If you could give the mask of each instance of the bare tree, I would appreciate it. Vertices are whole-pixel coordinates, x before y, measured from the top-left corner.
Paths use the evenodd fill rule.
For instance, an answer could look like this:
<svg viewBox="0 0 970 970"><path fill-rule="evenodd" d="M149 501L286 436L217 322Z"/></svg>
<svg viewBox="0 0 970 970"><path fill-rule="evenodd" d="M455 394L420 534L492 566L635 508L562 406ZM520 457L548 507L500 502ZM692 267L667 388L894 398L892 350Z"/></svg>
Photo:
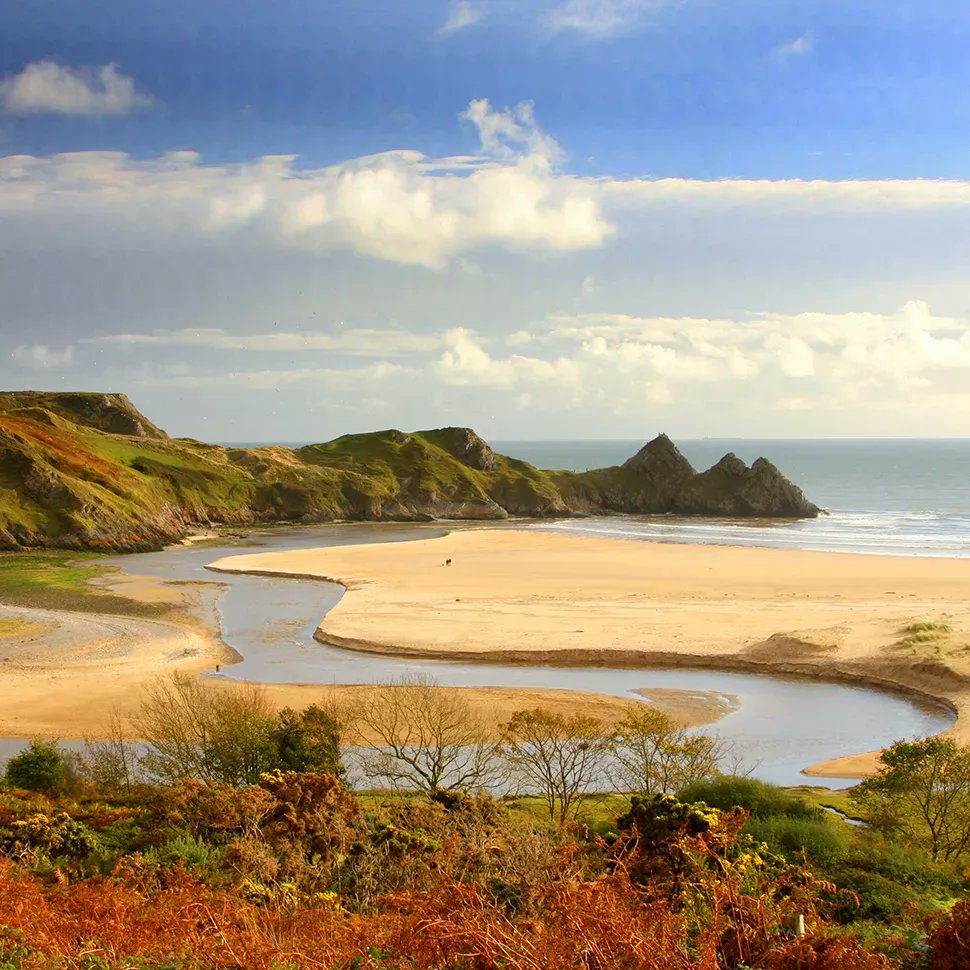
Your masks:
<svg viewBox="0 0 970 970"><path fill-rule="evenodd" d="M604 762L612 746L612 736L599 719L579 714L567 716L538 708L516 712L503 728L502 753L525 791L540 795L544 799L551 819L562 824L574 814L580 796L590 791L604 776Z"/></svg>
<svg viewBox="0 0 970 970"><path fill-rule="evenodd" d="M657 709L643 703L630 708L627 714L616 726L610 769L614 789L619 791L648 795L676 791L693 781L708 778L718 773L719 761L726 752L724 743L719 738L691 733Z"/></svg>
<svg viewBox="0 0 970 970"><path fill-rule="evenodd" d="M128 740L129 733L124 719L116 708L110 714L103 739L87 741L78 759L78 768L83 777L105 790L130 790L139 778L138 754L136 746Z"/></svg>
<svg viewBox="0 0 970 970"><path fill-rule="evenodd" d="M273 737L277 722L264 692L256 685L242 684L216 688L206 686L199 679L175 672L170 678L151 684L133 722L135 732L146 741L148 751L140 761L150 774L164 781L174 781L194 777L209 783L244 784L256 782L260 773L273 766L276 754Z"/></svg>
<svg viewBox="0 0 970 970"><path fill-rule="evenodd" d="M485 722L457 692L441 688L432 678L410 677L375 687L357 708L350 731L360 745L358 756L362 772L369 780L389 784L395 787L423 789L432 793L444 790L456 791L488 787L495 764L495 744L487 742L488 732Z"/></svg>

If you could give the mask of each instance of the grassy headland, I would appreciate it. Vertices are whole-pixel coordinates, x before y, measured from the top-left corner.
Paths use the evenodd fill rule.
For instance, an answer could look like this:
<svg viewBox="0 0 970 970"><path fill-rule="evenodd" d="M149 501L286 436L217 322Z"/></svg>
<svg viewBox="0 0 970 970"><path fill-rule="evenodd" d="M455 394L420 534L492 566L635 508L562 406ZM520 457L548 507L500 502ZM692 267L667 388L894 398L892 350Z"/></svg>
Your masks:
<svg viewBox="0 0 970 970"><path fill-rule="evenodd" d="M759 460L750 468L729 455L710 471L697 474L664 435L657 438L623 466L583 473L549 472L496 453L469 428L446 428L409 434L394 430L347 436L297 449L275 446L250 449L220 447L188 438L170 439L120 395L0 392L0 548L46 547L131 550L152 548L183 537L192 527L279 521L498 519L514 516L552 516L595 511L792 516L811 516L819 511L769 463Z"/></svg>

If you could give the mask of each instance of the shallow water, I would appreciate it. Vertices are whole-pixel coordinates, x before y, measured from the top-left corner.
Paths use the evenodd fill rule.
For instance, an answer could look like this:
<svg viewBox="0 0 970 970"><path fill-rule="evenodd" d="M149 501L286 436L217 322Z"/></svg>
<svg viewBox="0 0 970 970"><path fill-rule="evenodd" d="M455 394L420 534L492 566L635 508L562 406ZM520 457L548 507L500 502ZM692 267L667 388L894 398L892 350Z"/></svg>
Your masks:
<svg viewBox="0 0 970 970"><path fill-rule="evenodd" d="M696 669L538 667L388 658L324 646L311 638L319 622L344 593L342 588L329 582L213 573L204 566L222 557L258 549L268 551L426 538L443 534L441 526L361 524L266 530L241 541L172 548L161 552L119 557L114 560L125 572L157 576L170 580L225 583L216 605L224 640L244 657L240 663L223 667L218 676L270 683L368 684L417 673L432 676L444 685L545 687L592 691L635 699L632 689L650 687L721 691L739 696L741 707L718 722L714 730L734 743L735 751L756 777L779 784L806 783L800 769L821 760L885 746L895 740L929 735L945 729L954 719L946 710L879 691L833 683ZM846 786L846 780L819 778L812 783Z"/></svg>

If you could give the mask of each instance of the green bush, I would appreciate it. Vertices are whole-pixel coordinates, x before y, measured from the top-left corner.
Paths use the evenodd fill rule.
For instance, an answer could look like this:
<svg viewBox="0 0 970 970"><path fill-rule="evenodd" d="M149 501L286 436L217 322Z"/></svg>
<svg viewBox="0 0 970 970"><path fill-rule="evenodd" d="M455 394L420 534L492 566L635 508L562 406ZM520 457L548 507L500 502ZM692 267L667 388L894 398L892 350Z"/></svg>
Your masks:
<svg viewBox="0 0 970 970"><path fill-rule="evenodd" d="M174 836L162 845L145 852L146 861L166 866L181 865L186 871L208 872L215 871L220 865L225 855L225 849L211 846L202 840L187 833L183 833Z"/></svg>
<svg viewBox="0 0 970 970"><path fill-rule="evenodd" d="M10 786L40 792L53 792L63 788L68 779L68 766L63 753L55 741L34 740L20 753L9 759L6 769L6 781Z"/></svg>
<svg viewBox="0 0 970 970"><path fill-rule="evenodd" d="M790 857L804 853L810 861L828 866L846 855L849 844L849 834L841 824L819 819L775 815L766 817L752 816L743 829L756 840L765 842L772 850Z"/></svg>
<svg viewBox="0 0 970 970"><path fill-rule="evenodd" d="M678 793L678 798L685 802L703 802L712 807L727 811L739 807L745 809L757 818L768 818L774 816L785 816L804 819L821 819L823 814L821 810L809 804L803 799L782 788L747 777L724 775L710 780L701 780L691 783Z"/></svg>

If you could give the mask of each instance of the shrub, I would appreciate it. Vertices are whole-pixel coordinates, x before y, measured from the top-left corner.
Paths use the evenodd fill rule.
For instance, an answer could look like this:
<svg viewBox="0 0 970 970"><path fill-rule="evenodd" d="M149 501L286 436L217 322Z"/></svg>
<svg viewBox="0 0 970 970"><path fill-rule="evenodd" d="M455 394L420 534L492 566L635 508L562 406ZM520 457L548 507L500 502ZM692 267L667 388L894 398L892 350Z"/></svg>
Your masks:
<svg viewBox="0 0 970 970"><path fill-rule="evenodd" d="M774 850L791 856L803 853L811 861L825 865L833 863L845 855L848 849L848 835L838 823L832 824L828 820L787 816L775 816L761 817L753 816L745 826L745 831L757 840L765 842Z"/></svg>
<svg viewBox="0 0 970 970"><path fill-rule="evenodd" d="M200 839L188 834L175 835L162 845L149 850L145 855L146 862L169 866L180 865L187 871L203 874L215 871L221 865L226 851L213 847Z"/></svg>
<svg viewBox="0 0 970 970"><path fill-rule="evenodd" d="M962 970L970 965L970 901L964 900L956 903L948 913L937 922L928 940L930 954L927 966L930 970Z"/></svg>
<svg viewBox="0 0 970 970"><path fill-rule="evenodd" d="M52 857L83 858L98 847L98 841L95 835L88 827L72 818L65 811L52 815L36 813L11 823L9 828L0 830L0 851L14 858L23 856L35 849L43 850Z"/></svg>
<svg viewBox="0 0 970 970"><path fill-rule="evenodd" d="M148 749L139 766L152 777L170 783L195 778L211 784L247 785L255 783L261 773L276 765L277 750L273 735L278 723L262 690L253 684L235 684L225 688L215 687L182 673L175 673L170 678L150 684L134 722L135 731L145 739Z"/></svg>
<svg viewBox="0 0 970 970"><path fill-rule="evenodd" d="M710 780L696 781L684 787L677 795L680 800L688 802L702 801L708 805L726 811L736 808L743 808L759 819L774 816L789 816L793 818L818 819L823 817L822 811L810 805L803 799L779 787L755 779L739 776L723 775Z"/></svg>
<svg viewBox="0 0 970 970"><path fill-rule="evenodd" d="M333 714L316 705L311 705L299 713L288 708L281 711L278 716L278 723L272 735L277 751L278 766L284 770L300 772L314 771L340 775L340 723Z"/></svg>
<svg viewBox="0 0 970 970"><path fill-rule="evenodd" d="M6 769L6 781L12 786L38 792L50 792L62 789L68 779L68 767L62 751L56 742L39 740L30 741L29 746L9 760Z"/></svg>

